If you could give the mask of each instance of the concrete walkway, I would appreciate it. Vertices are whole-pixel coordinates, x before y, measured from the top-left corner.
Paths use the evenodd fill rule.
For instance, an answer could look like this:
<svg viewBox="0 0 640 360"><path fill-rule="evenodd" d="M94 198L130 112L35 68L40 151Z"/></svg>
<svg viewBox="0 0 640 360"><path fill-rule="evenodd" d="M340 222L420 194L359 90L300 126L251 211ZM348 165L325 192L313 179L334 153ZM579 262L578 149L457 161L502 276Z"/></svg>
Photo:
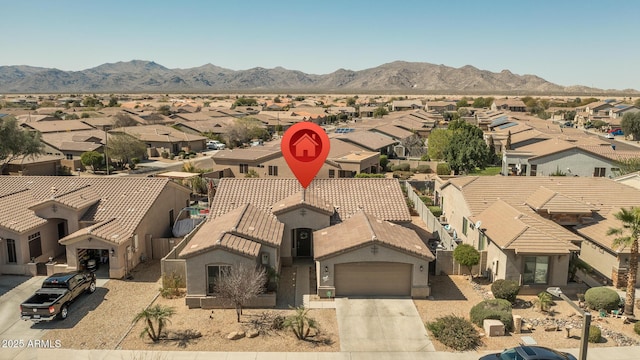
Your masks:
<svg viewBox="0 0 640 360"><path fill-rule="evenodd" d="M413 352L436 351L428 336L426 329L411 299L359 299L339 298L335 300L341 351L350 352L369 352L373 351L386 352Z"/></svg>

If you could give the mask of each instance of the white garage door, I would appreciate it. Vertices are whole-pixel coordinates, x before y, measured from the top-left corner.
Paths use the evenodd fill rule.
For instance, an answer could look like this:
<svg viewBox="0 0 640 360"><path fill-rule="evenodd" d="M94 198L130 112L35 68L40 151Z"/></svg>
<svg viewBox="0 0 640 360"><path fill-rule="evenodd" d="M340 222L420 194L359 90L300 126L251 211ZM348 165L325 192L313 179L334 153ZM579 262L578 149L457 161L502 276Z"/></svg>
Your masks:
<svg viewBox="0 0 640 360"><path fill-rule="evenodd" d="M348 263L335 265L335 287L336 296L411 296L411 276L412 264L400 263L376 262L364 262L362 263Z"/></svg>

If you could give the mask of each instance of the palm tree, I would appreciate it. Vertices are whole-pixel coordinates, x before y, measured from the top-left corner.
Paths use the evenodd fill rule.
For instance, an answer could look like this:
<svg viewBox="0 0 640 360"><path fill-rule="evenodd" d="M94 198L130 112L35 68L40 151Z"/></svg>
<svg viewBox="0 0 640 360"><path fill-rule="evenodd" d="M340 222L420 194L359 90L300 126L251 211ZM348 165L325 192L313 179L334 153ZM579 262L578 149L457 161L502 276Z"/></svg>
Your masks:
<svg viewBox="0 0 640 360"><path fill-rule="evenodd" d="M318 323L312 318L308 316L309 309L305 309L304 306L295 307L296 313L286 318L284 322L284 327L289 328L293 331L296 337L300 340L305 340L310 334L311 329L318 329Z"/></svg>
<svg viewBox="0 0 640 360"><path fill-rule="evenodd" d="M629 267L627 275L627 285L624 309L625 315L633 315L634 310L635 292L636 280L638 268L638 252L639 248L638 239L640 235L640 207L633 207L629 210L623 208L618 212L614 214L615 218L622 222L623 228L609 228L606 235L617 235L613 242L613 247L621 250L628 246L630 247L630 252Z"/></svg>
<svg viewBox="0 0 640 360"><path fill-rule="evenodd" d="M172 307L164 306L157 304L154 306L143 310L136 315L133 321L136 324L139 320L143 320L146 322L146 326L141 333L139 337L143 337L146 333L153 342L158 342L164 327L169 320L169 317L175 314L175 309ZM153 325L157 323L157 327Z"/></svg>

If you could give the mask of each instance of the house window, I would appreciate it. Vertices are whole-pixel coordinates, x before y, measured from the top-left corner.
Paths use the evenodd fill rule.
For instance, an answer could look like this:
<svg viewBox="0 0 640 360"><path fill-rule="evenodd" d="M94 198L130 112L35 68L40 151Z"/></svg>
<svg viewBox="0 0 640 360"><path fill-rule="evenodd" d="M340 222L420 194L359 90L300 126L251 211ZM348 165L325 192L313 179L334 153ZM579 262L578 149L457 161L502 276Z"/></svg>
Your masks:
<svg viewBox="0 0 640 360"><path fill-rule="evenodd" d="M239 171L241 174L246 173L248 173L248 164L239 164Z"/></svg>
<svg viewBox="0 0 640 360"><path fill-rule="evenodd" d="M594 170L594 177L604 177L606 173L606 168L600 168L596 167Z"/></svg>
<svg viewBox="0 0 640 360"><path fill-rule="evenodd" d="M479 233L479 237L478 250L481 251L485 249L486 245L486 235L482 232L480 231Z"/></svg>
<svg viewBox="0 0 640 360"><path fill-rule="evenodd" d="M42 255L41 239L40 232L36 232L36 233L29 235L28 238L29 247L30 259L36 258Z"/></svg>
<svg viewBox="0 0 640 360"><path fill-rule="evenodd" d="M339 170L338 175L339 178L352 178L355 176L355 172L351 171L343 170Z"/></svg>
<svg viewBox="0 0 640 360"><path fill-rule="evenodd" d="M331 169L329 171L329 178L335 178L335 170Z"/></svg>
<svg viewBox="0 0 640 360"><path fill-rule="evenodd" d="M210 295L214 294L216 281L226 274L228 274L231 270L231 266L227 265L207 265L207 294Z"/></svg>
<svg viewBox="0 0 640 360"><path fill-rule="evenodd" d="M468 232L468 228L469 224L467 218L463 217L462 227L462 231L465 236L466 236Z"/></svg>
<svg viewBox="0 0 640 360"><path fill-rule="evenodd" d="M271 166L271 164L268 168L268 174L271 176L278 176L278 167L276 166Z"/></svg>
<svg viewBox="0 0 640 360"><path fill-rule="evenodd" d="M524 258L523 284L548 284L549 262L549 256L530 256Z"/></svg>
<svg viewBox="0 0 640 360"><path fill-rule="evenodd" d="M7 239L6 242L7 245L8 263L17 263L16 247L14 239Z"/></svg>
<svg viewBox="0 0 640 360"><path fill-rule="evenodd" d="M537 165L535 164L531 164L530 172L530 176L537 176Z"/></svg>

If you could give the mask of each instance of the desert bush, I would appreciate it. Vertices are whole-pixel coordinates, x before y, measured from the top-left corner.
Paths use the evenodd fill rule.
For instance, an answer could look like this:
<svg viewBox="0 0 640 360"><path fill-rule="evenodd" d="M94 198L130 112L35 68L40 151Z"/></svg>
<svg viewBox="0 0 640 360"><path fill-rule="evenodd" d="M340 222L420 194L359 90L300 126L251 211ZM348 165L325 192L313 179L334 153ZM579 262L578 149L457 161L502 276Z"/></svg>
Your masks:
<svg viewBox="0 0 640 360"><path fill-rule="evenodd" d="M393 165L391 168L392 171L401 171L408 172L411 170L410 165L409 163L401 163L397 165Z"/></svg>
<svg viewBox="0 0 640 360"><path fill-rule="evenodd" d="M449 175L451 174L451 170L450 166L446 163L438 163L436 171L437 175Z"/></svg>
<svg viewBox="0 0 640 360"><path fill-rule="evenodd" d="M537 299L534 300L536 305L539 310L545 312L549 311L554 302L553 302L551 294L545 291L542 291L544 292L540 292L537 296Z"/></svg>
<svg viewBox="0 0 640 360"><path fill-rule="evenodd" d="M432 214L436 217L438 217L442 215L442 209L438 206L428 206L428 208Z"/></svg>
<svg viewBox="0 0 640 360"><path fill-rule="evenodd" d="M640 321L639 321L634 324L634 332L639 335L640 335Z"/></svg>
<svg viewBox="0 0 640 360"><path fill-rule="evenodd" d="M473 306L470 312L470 316L471 322L482 328L484 319L493 319L500 320L505 326L505 331L512 331L513 327L512 309L511 304L508 300L500 299L492 299L488 300L485 300Z"/></svg>
<svg viewBox="0 0 640 360"><path fill-rule="evenodd" d="M609 288L603 287L596 287L588 289L585 293L585 300L586 304L590 309L595 310L605 309L608 313L610 310L617 309L619 305L620 301L620 297L616 291Z"/></svg>
<svg viewBox="0 0 640 360"><path fill-rule="evenodd" d="M480 337L476 329L471 322L461 317L453 315L449 315L435 319L435 321L426 323L427 329L431 331L434 337L443 344L457 351L466 351L475 349L480 343Z"/></svg>
<svg viewBox="0 0 640 360"><path fill-rule="evenodd" d="M514 303L518 294L520 289L520 286L517 281L500 279L493 282L491 286L491 290L495 298L500 299L504 299L510 302L510 303Z"/></svg>
<svg viewBox="0 0 640 360"><path fill-rule="evenodd" d="M421 164L423 165L418 165L416 169L416 172L421 173L430 173L431 171L431 170L430 166L426 164Z"/></svg>
<svg viewBox="0 0 640 360"><path fill-rule="evenodd" d="M167 151L163 151L161 154L161 157L165 159L169 158L169 153Z"/></svg>
<svg viewBox="0 0 640 360"><path fill-rule="evenodd" d="M600 328L594 325L591 325L589 329L589 333L588 340L589 343L597 343L600 341L601 337L601 332Z"/></svg>
<svg viewBox="0 0 640 360"><path fill-rule="evenodd" d="M393 173L393 177L402 180L408 180L413 174L412 172L408 171L394 171Z"/></svg>
<svg viewBox="0 0 640 360"><path fill-rule="evenodd" d="M178 274L174 271L169 274L162 274L162 282L163 286L159 290L162 297L167 298L175 298L183 296L185 294L182 290L186 285L182 276Z"/></svg>

